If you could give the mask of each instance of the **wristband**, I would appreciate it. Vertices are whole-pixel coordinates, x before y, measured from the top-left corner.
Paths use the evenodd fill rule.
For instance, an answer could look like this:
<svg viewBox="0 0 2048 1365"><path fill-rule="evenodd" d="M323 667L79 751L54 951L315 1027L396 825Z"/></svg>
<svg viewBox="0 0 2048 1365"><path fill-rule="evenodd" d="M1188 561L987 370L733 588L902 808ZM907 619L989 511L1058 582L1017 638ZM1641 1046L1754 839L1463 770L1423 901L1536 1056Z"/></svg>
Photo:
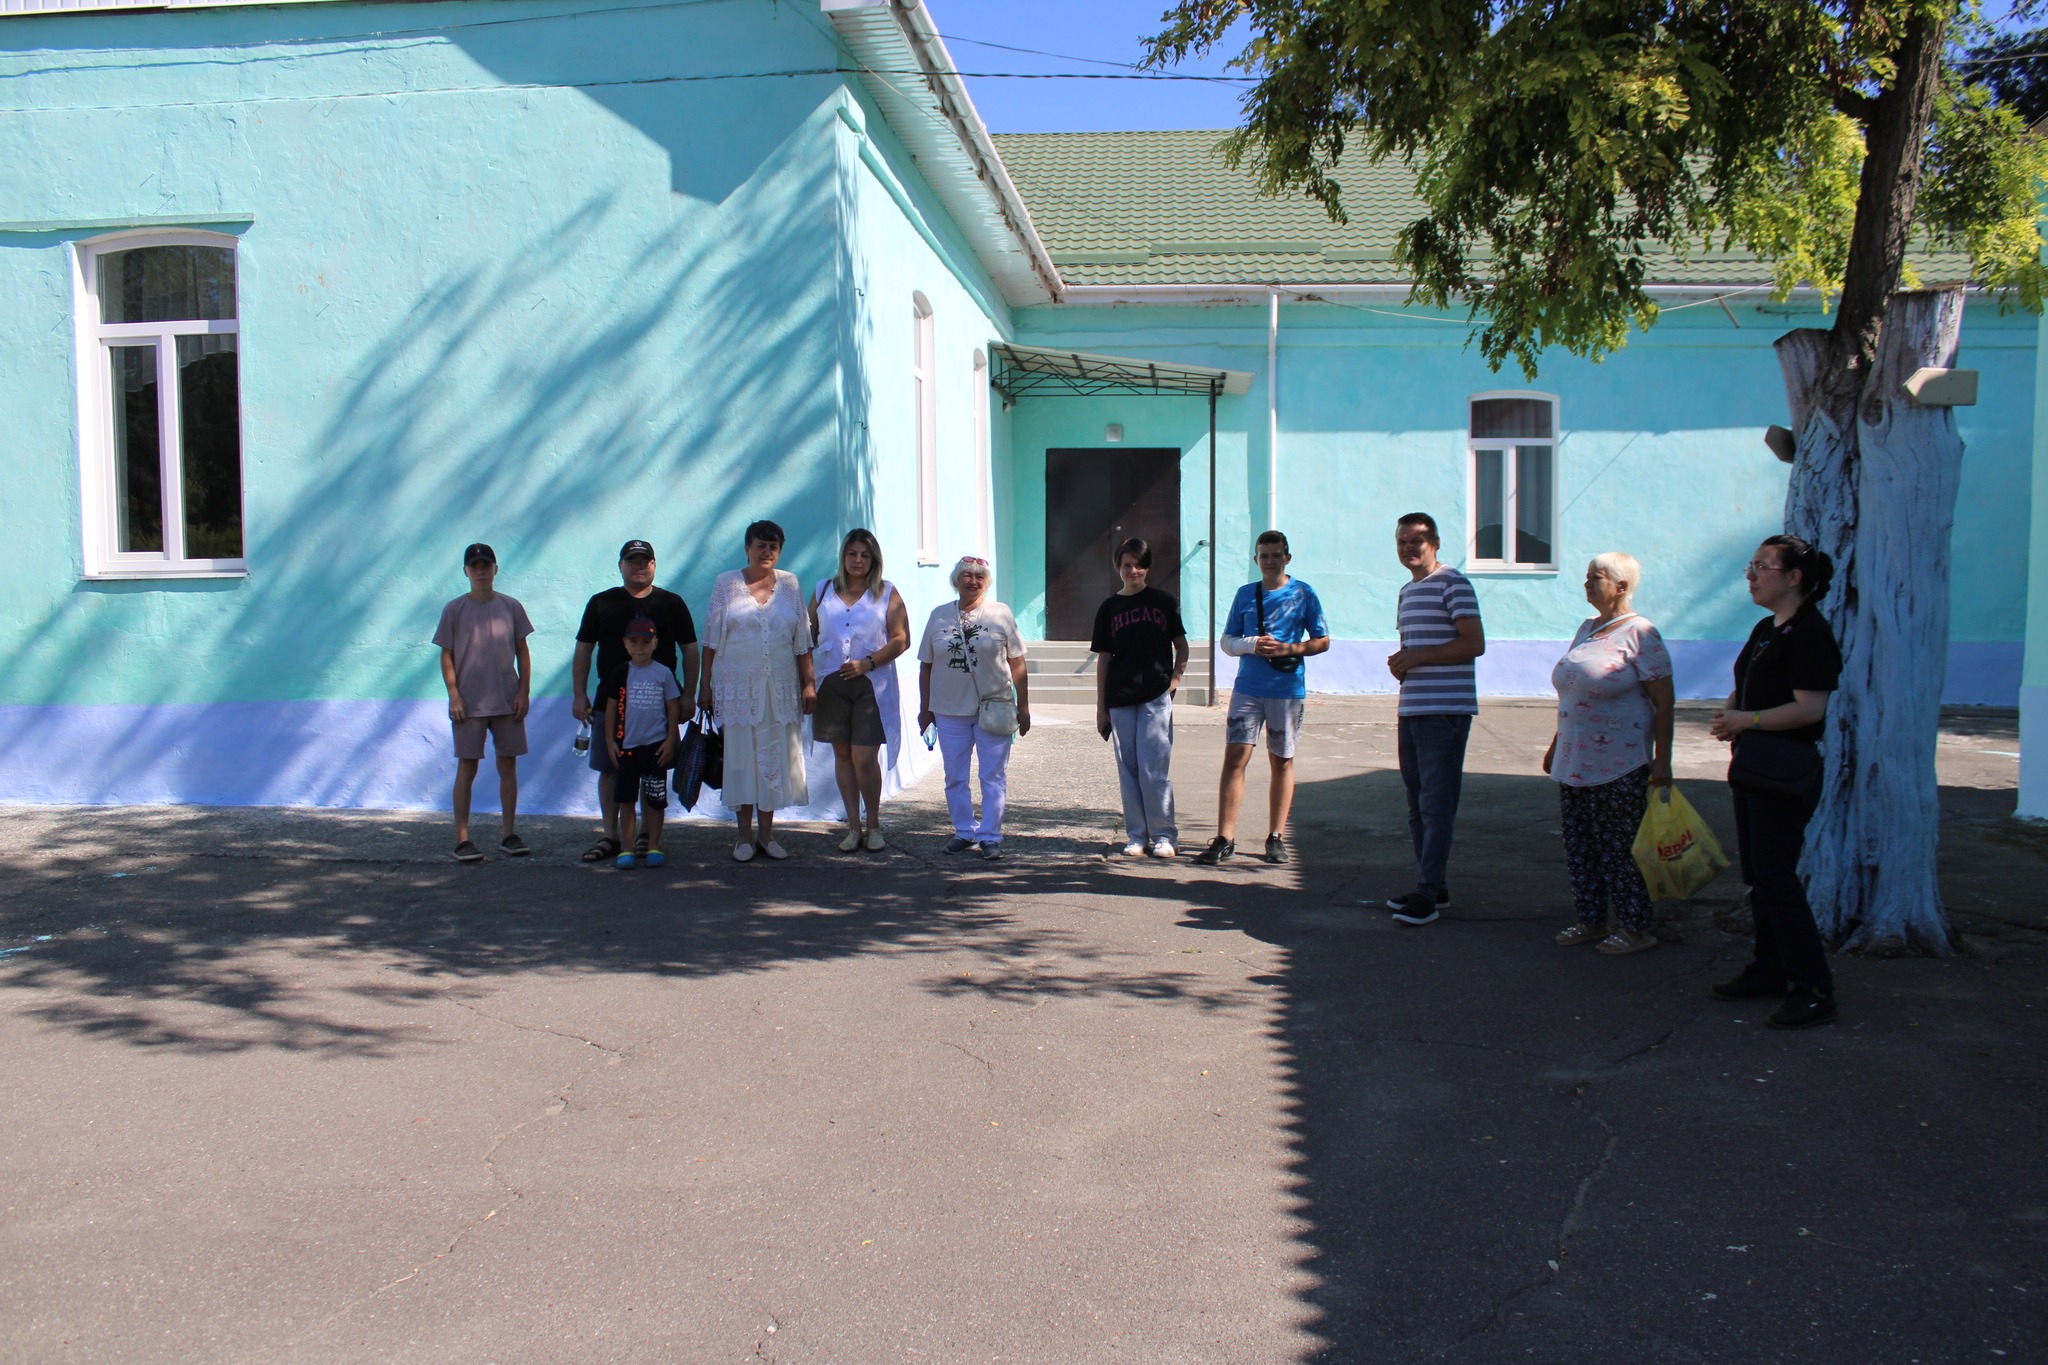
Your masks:
<svg viewBox="0 0 2048 1365"><path fill-rule="evenodd" d="M1762 731L1761 718L1761 710L1752 712L1752 728L1758 731Z"/></svg>

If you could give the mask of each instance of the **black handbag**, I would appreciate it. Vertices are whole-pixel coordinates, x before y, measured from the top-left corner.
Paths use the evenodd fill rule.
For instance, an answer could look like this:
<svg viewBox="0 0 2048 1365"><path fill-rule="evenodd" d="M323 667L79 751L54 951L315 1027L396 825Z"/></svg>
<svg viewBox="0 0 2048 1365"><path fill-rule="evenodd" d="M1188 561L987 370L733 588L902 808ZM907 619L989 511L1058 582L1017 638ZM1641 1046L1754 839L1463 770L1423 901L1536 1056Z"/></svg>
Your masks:
<svg viewBox="0 0 2048 1365"><path fill-rule="evenodd" d="M1267 664L1276 670L1285 673L1289 673L1299 670L1302 666L1303 661L1301 656L1274 656L1263 659ZM1255 585L1258 634L1263 635L1267 634L1267 630L1264 606L1265 591L1262 584Z"/></svg>
<svg viewBox="0 0 2048 1365"><path fill-rule="evenodd" d="M1823 787L1824 765L1817 744L1781 733L1750 729L1734 738L1728 780L1732 786L1757 795L1808 805L1817 803Z"/></svg>
<svg viewBox="0 0 2048 1365"><path fill-rule="evenodd" d="M1727 779L1732 786L1753 794L1810 806L1817 803L1823 787L1824 765L1817 743L1784 733L1752 729L1734 737ZM1747 694L1749 672L1746 668L1740 710L1749 710Z"/></svg>
<svg viewBox="0 0 2048 1365"><path fill-rule="evenodd" d="M719 729L709 728L701 714L685 727L676 754L672 775L673 787L685 809L694 808L706 786L721 791L723 784L723 737Z"/></svg>

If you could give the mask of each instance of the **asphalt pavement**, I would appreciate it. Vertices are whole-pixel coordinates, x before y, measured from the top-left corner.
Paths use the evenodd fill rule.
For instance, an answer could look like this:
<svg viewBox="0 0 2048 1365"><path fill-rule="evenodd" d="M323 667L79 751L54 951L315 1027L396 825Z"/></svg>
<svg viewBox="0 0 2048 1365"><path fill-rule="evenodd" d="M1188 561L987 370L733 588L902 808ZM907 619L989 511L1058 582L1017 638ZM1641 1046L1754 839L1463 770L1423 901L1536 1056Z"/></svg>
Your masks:
<svg viewBox="0 0 2048 1365"><path fill-rule="evenodd" d="M2048 1035L2048 834L2010 818L2017 743L2011 715L1952 716L1942 735L1944 888L1963 951L1947 959L1837 959L1842 1021L1789 1036L1762 1027L1763 1005L1716 1002L1706 988L1745 962L1732 873L1665 914L1656 951L1614 959L1550 942L1570 916L1553 789L1536 767L1550 723L1543 705L1490 702L1475 729L1446 917L1414 929L1357 900L1404 889L1411 863L1387 701L1311 701L1289 863L1123 860L1111 763L1085 709L1045 708L1015 757L1007 860L949 857L936 777L891 805L889 852L841 856L824 826L787 828L788 863L735 865L726 830L688 821L670 832L663 870L584 867L587 821L524 821L533 858L455 865L444 815L288 810L10 808L0 812L0 1041L10 1101L0 1153L0 1360L32 1362L1375 1362L2048 1362L2048 1198L2041 1057ZM1181 711L1175 771L1189 853L1210 834L1222 727L1215 711ZM1679 782L1726 837L1723 753L1685 709ZM1255 762L1239 846L1264 837L1264 761Z"/></svg>

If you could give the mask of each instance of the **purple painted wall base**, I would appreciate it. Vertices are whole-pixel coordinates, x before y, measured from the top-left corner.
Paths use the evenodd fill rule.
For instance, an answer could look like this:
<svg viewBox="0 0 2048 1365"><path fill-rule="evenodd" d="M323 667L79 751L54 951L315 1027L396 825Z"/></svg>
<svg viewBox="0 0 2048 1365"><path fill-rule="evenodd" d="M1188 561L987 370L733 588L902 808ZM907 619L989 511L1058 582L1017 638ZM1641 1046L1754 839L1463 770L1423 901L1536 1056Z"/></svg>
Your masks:
<svg viewBox="0 0 2048 1365"><path fill-rule="evenodd" d="M1944 705L2011 707L2018 706L2024 646L2006 642L1954 642L1950 646ZM1566 641L1491 640L1477 667L1478 690L1483 697L1552 697L1551 669L1566 647ZM1385 666L1385 658L1398 647L1395 642L1336 640L1326 653L1308 661L1308 686L1312 692L1345 695L1393 694L1398 688ZM1732 667L1741 642L1710 640L1666 640L1673 659L1677 695L1682 699L1705 700L1724 698L1732 686ZM1231 676L1235 664L1225 660L1225 680Z"/></svg>
<svg viewBox="0 0 2048 1365"><path fill-rule="evenodd" d="M26 804L288 806L441 810L450 808L454 761L445 704L439 700L272 702L173 705L0 707L0 803ZM571 744L575 728L567 697L538 700L527 724L530 752L519 764L519 807L523 813L596 815L596 777ZM791 819L834 819L839 807L829 748L810 754L812 807L784 812ZM936 762L913 736L884 780L888 792L900 791ZM496 770L487 760L476 781L473 806L476 812L498 811ZM730 815L708 795L695 814L721 820Z"/></svg>

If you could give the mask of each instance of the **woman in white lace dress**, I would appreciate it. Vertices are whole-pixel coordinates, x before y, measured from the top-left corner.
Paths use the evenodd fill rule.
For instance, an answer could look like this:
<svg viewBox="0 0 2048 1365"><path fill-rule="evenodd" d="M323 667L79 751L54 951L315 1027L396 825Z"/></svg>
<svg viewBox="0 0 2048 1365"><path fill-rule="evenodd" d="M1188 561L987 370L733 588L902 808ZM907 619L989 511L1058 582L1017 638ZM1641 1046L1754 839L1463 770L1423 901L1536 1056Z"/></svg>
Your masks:
<svg viewBox="0 0 2048 1365"><path fill-rule="evenodd" d="M713 584L707 628L703 636L699 708L715 716L725 737L723 802L737 813L738 835L733 857L742 863L760 855L777 861L789 855L773 838L773 814L779 808L806 805L809 798L800 737L802 718L811 712L815 699L811 653L813 645L804 596L794 575L774 568L786 540L783 530L773 521L757 521L746 529L746 568L720 574Z"/></svg>

